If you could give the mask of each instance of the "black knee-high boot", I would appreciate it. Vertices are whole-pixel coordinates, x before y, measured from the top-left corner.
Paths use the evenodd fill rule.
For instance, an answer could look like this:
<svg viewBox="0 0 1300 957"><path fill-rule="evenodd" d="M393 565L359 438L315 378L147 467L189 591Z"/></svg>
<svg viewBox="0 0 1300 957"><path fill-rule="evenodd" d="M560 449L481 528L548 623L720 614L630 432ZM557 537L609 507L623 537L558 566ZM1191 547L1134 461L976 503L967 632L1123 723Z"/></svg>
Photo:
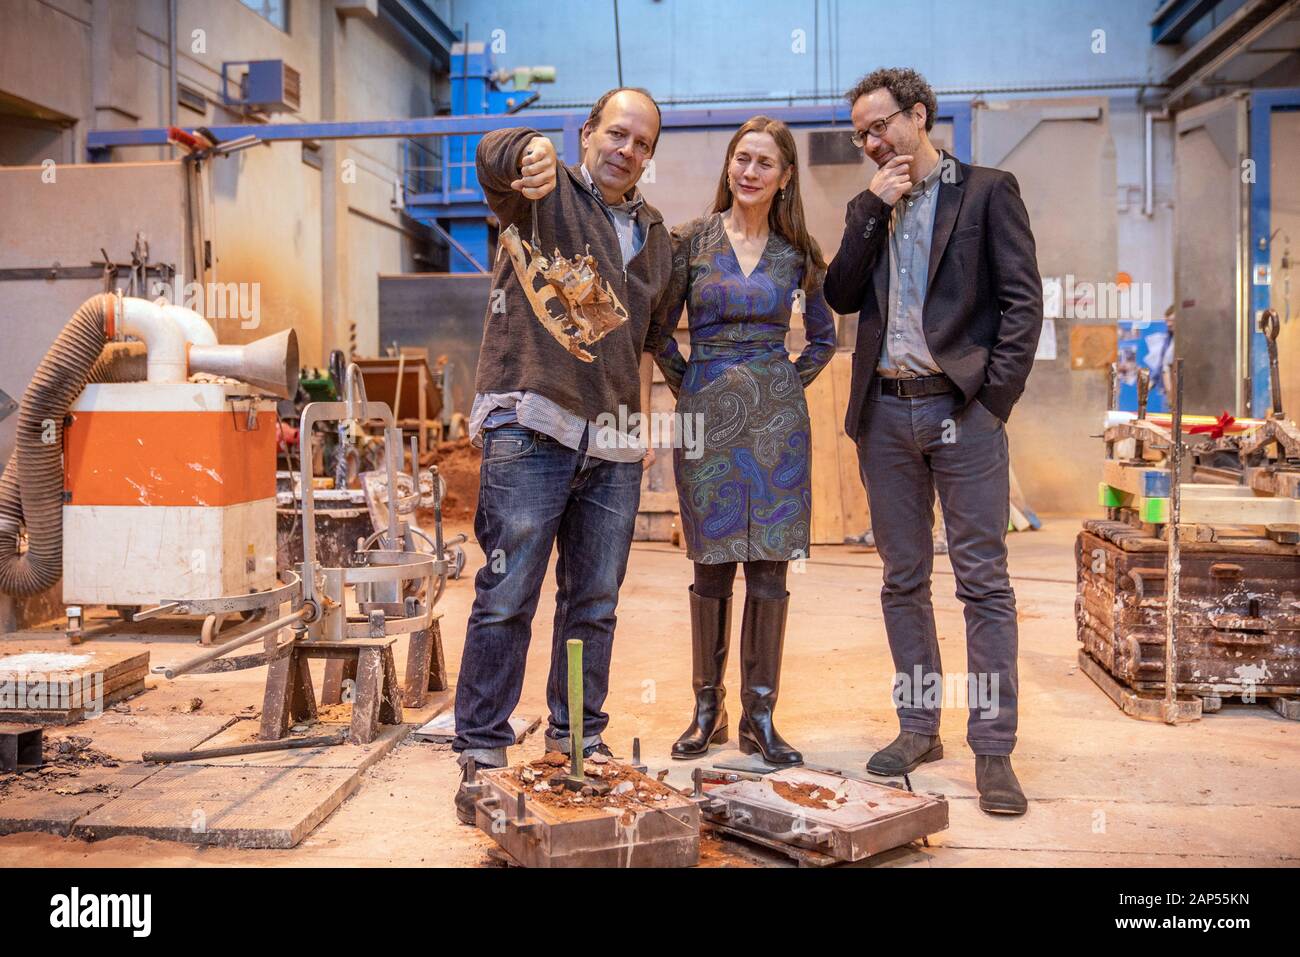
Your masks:
<svg viewBox="0 0 1300 957"><path fill-rule="evenodd" d="M693 656L693 687L695 695L695 711L691 726L673 745L671 753L674 758L689 758L704 754L710 744L725 742L728 734L727 719L724 703L725 689L723 682L728 651L731 620L731 596L721 599L699 596L692 585L689 589Z"/></svg>
<svg viewBox="0 0 1300 957"><path fill-rule="evenodd" d="M739 742L741 751L746 754L759 753L768 764L786 766L802 764L802 755L781 738L774 728L773 713L777 701L789 595L787 591L783 598L765 598L747 595L743 614L741 640L741 658L742 680L741 700L744 713L739 725Z"/></svg>

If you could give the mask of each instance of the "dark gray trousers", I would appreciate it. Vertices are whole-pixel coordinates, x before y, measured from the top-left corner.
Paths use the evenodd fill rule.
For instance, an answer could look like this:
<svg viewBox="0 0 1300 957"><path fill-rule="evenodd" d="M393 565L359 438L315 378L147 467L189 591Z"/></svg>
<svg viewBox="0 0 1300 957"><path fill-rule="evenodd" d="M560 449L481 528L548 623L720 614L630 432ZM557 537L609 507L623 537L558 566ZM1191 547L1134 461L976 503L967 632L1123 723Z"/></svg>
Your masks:
<svg viewBox="0 0 1300 957"><path fill-rule="evenodd" d="M865 403L858 445L860 471L867 490L875 541L884 566L883 615L895 667L894 698L902 730L937 735L942 703L970 707L967 742L976 754L1011 754L1016 742L1017 658L1018 635L1015 600L1008 573L1005 538L1009 520L1009 455L1004 423L976 401L960 410L955 393L910 399L876 394ZM964 604L969 674L943 675L931 597L933 505L936 489L944 515L957 595Z"/></svg>

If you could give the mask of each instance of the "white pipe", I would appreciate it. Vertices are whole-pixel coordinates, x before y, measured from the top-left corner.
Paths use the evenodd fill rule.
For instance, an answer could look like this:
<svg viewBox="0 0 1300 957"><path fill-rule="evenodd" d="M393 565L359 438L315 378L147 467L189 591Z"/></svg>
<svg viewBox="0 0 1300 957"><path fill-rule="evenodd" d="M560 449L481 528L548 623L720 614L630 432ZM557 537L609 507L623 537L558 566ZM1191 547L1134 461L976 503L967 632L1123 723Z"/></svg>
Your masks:
<svg viewBox="0 0 1300 957"><path fill-rule="evenodd" d="M147 350L147 382L184 383L188 378L186 338L180 325L159 306L145 299L125 297L121 301L121 332L139 339L145 343Z"/></svg>
<svg viewBox="0 0 1300 957"><path fill-rule="evenodd" d="M1149 109L1145 112L1144 135L1144 187L1143 216L1149 219L1153 216L1154 208L1154 112Z"/></svg>
<svg viewBox="0 0 1300 957"><path fill-rule="evenodd" d="M196 345L216 345L218 341L214 331L206 319L193 310L181 306L163 302L158 302L163 312L178 324L186 341Z"/></svg>
<svg viewBox="0 0 1300 957"><path fill-rule="evenodd" d="M1147 109L1144 114L1144 166L1143 189L1143 216L1149 219L1154 215L1155 191L1155 165L1154 161L1155 143L1154 123L1158 120L1164 121L1169 118L1168 109Z"/></svg>

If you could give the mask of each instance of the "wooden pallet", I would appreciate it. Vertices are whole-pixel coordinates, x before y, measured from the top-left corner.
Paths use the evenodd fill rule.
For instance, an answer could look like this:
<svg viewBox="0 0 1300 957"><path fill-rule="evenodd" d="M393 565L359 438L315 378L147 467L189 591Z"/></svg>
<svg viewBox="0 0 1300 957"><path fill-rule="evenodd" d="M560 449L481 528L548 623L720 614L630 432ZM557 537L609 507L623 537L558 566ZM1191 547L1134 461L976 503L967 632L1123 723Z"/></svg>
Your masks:
<svg viewBox="0 0 1300 957"><path fill-rule="evenodd" d="M196 844L248 848L289 848L296 845L359 787L360 770L348 768L227 767L178 765L161 769L112 800L76 820L71 829L72 836L92 840L121 835L131 835Z"/></svg>
<svg viewBox="0 0 1300 957"><path fill-rule="evenodd" d="M1164 696L1155 692L1134 690L1121 684L1084 650L1080 649L1077 656L1080 669L1127 715L1136 719L1162 722L1166 721L1166 704ZM1277 695L1260 695L1252 702L1242 701L1241 696L1180 694L1175 704L1175 723L1188 723L1199 719L1205 714L1218 713L1225 702L1257 705L1269 708L1288 720L1300 720L1300 697Z"/></svg>
<svg viewBox="0 0 1300 957"><path fill-rule="evenodd" d="M105 707L144 691L150 653L77 647L52 650L31 650L0 657L0 721L54 725L68 725L100 713Z"/></svg>
<svg viewBox="0 0 1300 957"><path fill-rule="evenodd" d="M1300 523L1300 499L1260 494L1250 487L1184 482L1181 487L1180 522L1190 525L1288 525ZM1113 460L1104 461L1102 481L1099 488L1099 504L1108 508L1126 508L1135 510L1139 521L1146 524L1167 524L1170 519L1171 480L1169 470L1161 465Z"/></svg>

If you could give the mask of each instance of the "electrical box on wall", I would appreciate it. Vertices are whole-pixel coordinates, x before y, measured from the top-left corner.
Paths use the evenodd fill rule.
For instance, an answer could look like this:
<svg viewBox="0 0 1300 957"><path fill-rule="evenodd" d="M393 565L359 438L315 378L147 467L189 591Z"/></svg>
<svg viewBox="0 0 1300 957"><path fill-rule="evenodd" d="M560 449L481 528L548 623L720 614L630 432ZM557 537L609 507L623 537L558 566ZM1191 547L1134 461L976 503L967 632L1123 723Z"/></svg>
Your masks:
<svg viewBox="0 0 1300 957"><path fill-rule="evenodd" d="M825 165L860 165L863 161L863 152L850 141L851 127L843 130L809 132L809 166Z"/></svg>
<svg viewBox="0 0 1300 957"><path fill-rule="evenodd" d="M268 113L297 111L300 107L301 84L299 73L282 60L260 60L256 61L228 61L222 63L222 97L225 104ZM236 94L232 96L231 83L236 83ZM238 73L242 66L244 73Z"/></svg>

